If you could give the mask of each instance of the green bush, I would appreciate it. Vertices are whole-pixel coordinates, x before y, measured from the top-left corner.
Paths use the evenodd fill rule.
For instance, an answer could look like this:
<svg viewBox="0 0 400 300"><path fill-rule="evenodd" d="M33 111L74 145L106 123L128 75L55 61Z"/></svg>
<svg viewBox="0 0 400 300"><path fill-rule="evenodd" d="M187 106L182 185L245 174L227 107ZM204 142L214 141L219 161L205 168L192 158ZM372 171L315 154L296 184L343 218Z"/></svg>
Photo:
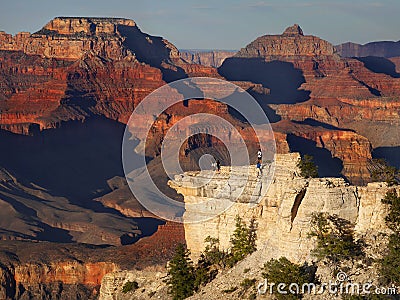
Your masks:
<svg viewBox="0 0 400 300"><path fill-rule="evenodd" d="M133 291L139 288L139 286L137 282L135 281L131 282L133 281L129 281L125 283L122 290L123 293L127 293L131 291Z"/></svg>
<svg viewBox="0 0 400 300"><path fill-rule="evenodd" d="M317 243L316 247L313 251L313 254L320 259L327 259L333 262L337 263L347 259L357 257L363 255L363 244L362 240L355 241L353 231L353 225L348 221L333 215L328 215L324 213L316 213L312 215L311 224L311 230L308 236L317 238Z"/></svg>
<svg viewBox="0 0 400 300"><path fill-rule="evenodd" d="M190 251L186 249L183 244L179 244L172 259L169 263L167 270L168 270L168 276L167 283L169 287L168 293L172 295L173 299L176 300L184 299L192 295L193 295L195 281L195 277L193 264L190 258Z"/></svg>
<svg viewBox="0 0 400 300"><path fill-rule="evenodd" d="M316 272L316 268L305 265L302 266L291 262L285 257L281 257L280 259L272 259L266 263L265 262L264 268L263 277L267 279L269 283L274 283L272 291L277 299L298 299L302 297L301 290L303 284L312 283L316 283L315 272ZM294 294L289 291L289 287L291 283L296 283L300 289L297 293ZM281 294L277 292L277 285L282 283L286 286L281 289L287 292L287 294Z"/></svg>
<svg viewBox="0 0 400 300"><path fill-rule="evenodd" d="M313 178L318 177L318 168L315 164L313 160L313 157L309 155L303 155L305 156L298 161L297 166L300 170L300 175L305 178Z"/></svg>
<svg viewBox="0 0 400 300"><path fill-rule="evenodd" d="M224 261L226 258L227 254L225 251L221 251L219 247L219 239L210 237L211 236L207 236L204 242L205 242L205 249L203 253L202 254L204 258L208 263L212 265L213 264L218 265L222 267L224 265Z"/></svg>
<svg viewBox="0 0 400 300"><path fill-rule="evenodd" d="M241 287L246 290L254 286L256 282L256 279L252 278L254 279L245 278L240 284Z"/></svg>

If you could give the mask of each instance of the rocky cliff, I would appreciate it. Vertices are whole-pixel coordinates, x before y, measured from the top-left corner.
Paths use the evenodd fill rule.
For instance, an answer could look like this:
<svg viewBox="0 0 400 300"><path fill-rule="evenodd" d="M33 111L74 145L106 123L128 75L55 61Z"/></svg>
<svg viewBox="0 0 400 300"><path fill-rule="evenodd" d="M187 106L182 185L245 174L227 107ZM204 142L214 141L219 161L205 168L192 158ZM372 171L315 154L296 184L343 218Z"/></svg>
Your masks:
<svg viewBox="0 0 400 300"><path fill-rule="evenodd" d="M204 248L204 239L208 236L218 238L222 248L227 249L230 243L230 237L235 228L235 216L239 215L248 223L253 216L258 224L258 249L265 249L265 259L284 256L295 262L300 262L311 260L310 252L314 246L314 241L307 236L310 229L310 223L312 212L326 212L330 214L335 214L355 224L355 232L359 235L365 235L368 231L377 233L385 230L384 220L385 208L381 201L388 189L387 185L380 183L371 183L364 187L351 186L341 178L325 178L305 179L299 176L299 171L296 166L299 157L298 153L287 154L277 155L273 163L275 167L275 174L268 190L264 192L263 187L268 185L268 166L264 166L264 174L261 178L257 176L256 168L250 170L250 175L247 180L230 181L230 189L222 193L219 184L234 174L242 179L247 173L247 169L243 167L222 168L221 175L214 177L211 171L204 171L200 173L188 173L181 177L177 177L169 184L184 196L184 200L188 205L183 218L191 219L191 214L198 214L200 211L190 211L190 203L205 203L201 214L209 214L212 219L199 223L185 223L185 235L187 244L196 258ZM237 191L244 187L244 191L235 203L220 215L214 216L215 207L208 206L215 194L225 199L230 199L234 196L229 191ZM199 177L208 178L209 182L204 186L198 188ZM254 205L247 200L249 195L259 197L258 204Z"/></svg>
<svg viewBox="0 0 400 300"><path fill-rule="evenodd" d="M92 51L102 56L120 60L128 54L129 50L123 47L123 38L118 35L118 27L123 26L136 27L135 22L131 20L115 18L68 18L59 17L51 21L40 30L33 34L25 32L20 33L14 36L2 32L0 35L0 49L4 50L21 51L29 55L39 55L48 58L54 58L72 60L80 59L86 51Z"/></svg>
<svg viewBox="0 0 400 300"><path fill-rule="evenodd" d="M0 37L0 97L2 101L0 109L0 127L18 133L29 133L34 125L39 125L40 129L53 128L63 121L82 120L93 114L99 114L118 121L125 122L137 104L150 92L169 81L190 76L219 76L214 68L188 63L182 60L176 47L165 39L142 33L133 20L114 18L84 18L60 17L52 20L36 33L21 33L14 36L1 32Z"/></svg>
<svg viewBox="0 0 400 300"><path fill-rule="evenodd" d="M244 291L240 285L244 278L255 278L262 282L262 265L272 258L277 259L284 256L294 262L300 263L316 261L311 253L316 241L308 236L311 229L311 217L313 213L325 212L331 215L336 215L354 225L354 232L357 238L362 238L368 241L368 257L378 258L385 242L382 237L389 232L384 219L388 208L380 201L390 188L384 183L372 183L362 187L350 185L341 178L323 178L305 179L300 176L296 164L300 157L298 153L276 155L272 166L264 165L262 177L257 175L255 166L245 167L222 167L220 174L205 170L185 173L177 176L168 184L184 196L186 207L184 218L192 221L194 215L208 215L211 219L200 222L184 223L186 243L192 254L192 258L196 260L204 249L204 239L208 236L218 238L222 249L229 249L230 237L235 229L235 218L238 214L247 223L254 217L257 223L257 251L232 268L219 273L212 282L203 287L190 299L243 299L245 295L253 293L252 289ZM147 270L140 271L132 270L113 272L106 275L103 279L100 291L100 299L150 299L154 298L171 299L163 282L167 274L165 269L156 269L152 273ZM365 267L358 260L349 264L349 268L356 271L348 275L357 282L377 282L376 265ZM332 280L328 265L318 264L318 275L321 279ZM137 281L140 288L126 294L122 294L122 286L129 281ZM214 214L225 201L232 201L232 206L220 214ZM273 181L268 180L268 172L274 169ZM194 211L193 204L200 204L204 205ZM314 299L315 295L307 295L305 299ZM225 188L229 177L229 188ZM332 299L325 295L325 299ZM400 191L399 185L396 189Z"/></svg>

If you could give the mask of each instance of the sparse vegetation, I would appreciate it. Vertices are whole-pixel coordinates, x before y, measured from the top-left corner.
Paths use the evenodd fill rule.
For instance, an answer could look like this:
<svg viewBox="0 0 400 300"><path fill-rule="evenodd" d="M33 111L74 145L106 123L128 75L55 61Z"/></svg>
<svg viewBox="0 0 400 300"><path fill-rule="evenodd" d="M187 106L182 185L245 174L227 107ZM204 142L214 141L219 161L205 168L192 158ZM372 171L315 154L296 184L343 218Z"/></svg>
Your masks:
<svg viewBox="0 0 400 300"><path fill-rule="evenodd" d="M129 281L125 283L122 289L122 291L124 294L130 292L130 291L134 291L139 288L139 286L137 282L135 281Z"/></svg>
<svg viewBox="0 0 400 300"><path fill-rule="evenodd" d="M357 257L363 254L363 243L361 240L355 241L354 237L352 224L348 221L339 217L325 214L326 213L317 213L312 216L310 237L317 237L317 245L313 252L315 256L321 259L325 259L325 258L334 263L338 263L346 259Z"/></svg>
<svg viewBox="0 0 400 300"><path fill-rule="evenodd" d="M256 250L257 228L257 224L254 218L251 220L249 226L246 225L239 216L236 216L236 227L232 237L231 238L231 243L232 245L228 265L232 266Z"/></svg>
<svg viewBox="0 0 400 300"><path fill-rule="evenodd" d="M394 189L387 192L382 202L389 206L389 211L385 219L386 225L394 232L390 236L386 252L381 260L380 269L380 273L381 281L387 284L393 284L399 286L400 284L400 198Z"/></svg>
<svg viewBox="0 0 400 300"><path fill-rule="evenodd" d="M313 178L318 177L318 168L314 162L313 160L313 156L308 155L304 155L304 157L300 159L297 165L298 168L299 166L300 171L300 175L305 178Z"/></svg>
<svg viewBox="0 0 400 300"><path fill-rule="evenodd" d="M172 296L174 300L178 300L187 298L193 294L195 284L195 280L194 269L193 264L190 258L190 251L186 249L183 244L179 244L172 259L169 263L168 268L168 276L167 284L170 286L168 291Z"/></svg>
<svg viewBox="0 0 400 300"><path fill-rule="evenodd" d="M245 278L240 284L241 287L246 290L254 286L256 282L256 279L252 278L254 279Z"/></svg>
<svg viewBox="0 0 400 300"><path fill-rule="evenodd" d="M396 189L392 189L387 192L385 196L382 200L382 204L383 203L389 206L389 211L386 217L385 218L385 222L388 227L389 228L395 233L400 233L400 198L397 193Z"/></svg>
<svg viewBox="0 0 400 300"><path fill-rule="evenodd" d="M173 299L183 299L193 294L194 291L198 291L201 287L212 281L216 276L221 268L231 267L244 258L256 250L257 226L255 219L251 220L248 227L242 220L238 215L236 218L236 227L231 238L231 242L232 246L229 251L221 251L219 245L219 240L208 236L205 240L205 249L201 255L195 267L189 257L190 253L183 245L179 245L176 250L174 257L169 263L168 268L168 278L166 282L169 286L169 292L173 297Z"/></svg>
<svg viewBox="0 0 400 300"><path fill-rule="evenodd" d="M301 287L305 284L311 283L315 283L316 280L315 275L316 268L305 265L302 266L291 262L285 257L281 257L280 259L272 259L265 264L264 267L263 277L267 279L269 283L282 284L286 285L281 289L287 292L286 294L277 293L277 286L273 286L273 293L277 299L298 299L302 297L301 291L302 293ZM297 290L289 290L289 286L294 282L301 289Z"/></svg>
<svg viewBox="0 0 400 300"><path fill-rule="evenodd" d="M371 164L370 167L371 176L373 181L378 181L385 182L390 186L391 186L399 182L399 178L400 174L399 170L395 167L390 165L389 164L386 160L382 159L373 159Z"/></svg>

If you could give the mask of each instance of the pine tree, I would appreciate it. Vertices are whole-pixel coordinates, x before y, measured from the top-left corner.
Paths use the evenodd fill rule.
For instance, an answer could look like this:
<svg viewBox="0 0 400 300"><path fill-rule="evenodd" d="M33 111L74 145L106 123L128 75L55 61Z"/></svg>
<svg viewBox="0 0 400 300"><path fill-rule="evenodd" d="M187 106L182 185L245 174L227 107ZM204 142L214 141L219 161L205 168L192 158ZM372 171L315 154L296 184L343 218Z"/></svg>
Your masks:
<svg viewBox="0 0 400 300"><path fill-rule="evenodd" d="M190 251L186 249L183 244L179 244L172 259L169 263L168 268L168 275L169 277L167 283L169 286L169 292L173 297L174 300L184 299L192 295L193 295L195 277L193 264L190 258Z"/></svg>
<svg viewBox="0 0 400 300"><path fill-rule="evenodd" d="M236 216L236 227L232 237L231 238L231 243L232 245L231 250L232 260L231 264L234 264L241 260L249 254L250 254L256 250L256 237L257 239L256 233L257 225L254 219L251 220L249 228L246 225L239 216Z"/></svg>
<svg viewBox="0 0 400 300"><path fill-rule="evenodd" d="M299 161L297 165L300 168L301 176L305 178L313 178L318 177L318 168L313 161L313 157L309 155L303 155L305 156L301 159Z"/></svg>

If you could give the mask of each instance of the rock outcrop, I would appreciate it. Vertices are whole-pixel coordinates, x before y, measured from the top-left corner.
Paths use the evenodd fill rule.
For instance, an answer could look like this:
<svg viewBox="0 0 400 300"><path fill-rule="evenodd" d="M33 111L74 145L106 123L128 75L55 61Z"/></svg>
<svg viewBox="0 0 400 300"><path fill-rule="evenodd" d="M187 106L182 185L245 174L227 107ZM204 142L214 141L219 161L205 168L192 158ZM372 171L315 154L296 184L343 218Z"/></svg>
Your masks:
<svg viewBox="0 0 400 300"><path fill-rule="evenodd" d="M199 223L184 223L186 242L194 257L197 257L204 248L204 239L208 236L218 238L223 249L229 248L231 236L235 228L235 218L238 214L247 223L254 217L258 225L258 249L264 249L265 259L284 256L295 262L302 262L311 260L311 251L314 246L314 240L309 238L311 215L316 212L326 212L347 220L355 224L355 233L361 236L369 232L379 233L385 230L385 206L380 202L389 188L383 183L371 183L364 187L351 186L341 178L325 178L305 179L299 176L299 171L296 166L299 157L297 153L276 155L275 166L275 175L269 188L265 193L262 188L268 185L267 178L268 167L264 166L264 174L261 178L257 176L255 168L250 170L250 175L248 180L241 179L230 183L230 189L223 191L221 185L233 174L241 178L247 173L247 167L240 167L222 168L221 174L214 177L211 171L203 171L199 173L188 173L170 182L171 186L184 196L184 201L188 204L183 218L192 219L191 214L199 214L200 210L190 211L190 203L205 203L201 213L210 215L210 220ZM216 208L207 206L216 195L220 195L224 199L229 199L235 196L228 191L237 191L246 186L240 197L224 212L216 216L214 214ZM200 177L208 178L209 182L205 186L197 187ZM250 196L259 197L257 206L249 202Z"/></svg>
<svg viewBox="0 0 400 300"><path fill-rule="evenodd" d="M82 18L60 17L52 20L40 30L33 34L27 32L23 32L13 36L4 32L0 33L0 50L21 51L29 55L39 55L48 58L54 58L71 60L75 60L81 58L85 52L90 51L105 57L109 57L113 59L120 59L124 57L128 54L129 50L123 47L123 39L117 35L119 26L123 26L136 27L135 21L117 18Z"/></svg>
<svg viewBox="0 0 400 300"><path fill-rule="evenodd" d="M154 276L157 271L159 275L164 272L164 264L173 256L173 250L177 243L184 243L183 225L174 223L168 223L161 226L155 235L144 238L132 245L116 247L97 247L92 245L78 244L63 244L11 241L1 241L0 246L0 299L8 300L17 299L98 299L100 294L100 284L104 292L104 282L116 272L128 269L136 275L142 274L141 270L148 270L143 274L151 278L146 282L158 281L158 277ZM163 288L166 295L165 283L160 280L157 284ZM142 284L140 277L136 279ZM113 293L121 292L116 289ZM150 290L144 295L148 296Z"/></svg>
<svg viewBox="0 0 400 300"><path fill-rule="evenodd" d="M333 45L326 41L314 36L304 35L302 30L299 25L296 24L287 28L282 35L265 35L258 38L245 47L238 51L235 57L250 58L259 57L272 59L281 57L304 56L329 56L335 53Z"/></svg>

